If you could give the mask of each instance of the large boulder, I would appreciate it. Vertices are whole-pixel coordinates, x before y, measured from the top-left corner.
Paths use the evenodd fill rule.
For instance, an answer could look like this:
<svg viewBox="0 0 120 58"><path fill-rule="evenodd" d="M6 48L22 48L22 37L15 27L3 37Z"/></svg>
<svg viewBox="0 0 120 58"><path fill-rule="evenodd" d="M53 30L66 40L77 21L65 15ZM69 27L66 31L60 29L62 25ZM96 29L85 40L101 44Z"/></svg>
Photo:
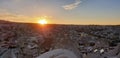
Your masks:
<svg viewBox="0 0 120 58"><path fill-rule="evenodd" d="M68 50L62 49L55 49L57 50L53 50L45 53L35 58L78 58L74 53Z"/></svg>

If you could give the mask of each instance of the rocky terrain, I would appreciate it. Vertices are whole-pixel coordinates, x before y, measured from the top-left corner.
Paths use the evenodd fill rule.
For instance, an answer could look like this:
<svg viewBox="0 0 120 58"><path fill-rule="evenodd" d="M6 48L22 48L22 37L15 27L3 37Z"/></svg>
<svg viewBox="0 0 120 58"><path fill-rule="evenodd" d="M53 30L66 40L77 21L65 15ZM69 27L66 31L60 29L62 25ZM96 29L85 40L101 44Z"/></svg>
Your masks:
<svg viewBox="0 0 120 58"><path fill-rule="evenodd" d="M0 21L0 58L120 58L120 25L115 25L111 26L105 25L107 26L93 25L68 25L52 24L44 25L29 23L19 23L3 21Z"/></svg>

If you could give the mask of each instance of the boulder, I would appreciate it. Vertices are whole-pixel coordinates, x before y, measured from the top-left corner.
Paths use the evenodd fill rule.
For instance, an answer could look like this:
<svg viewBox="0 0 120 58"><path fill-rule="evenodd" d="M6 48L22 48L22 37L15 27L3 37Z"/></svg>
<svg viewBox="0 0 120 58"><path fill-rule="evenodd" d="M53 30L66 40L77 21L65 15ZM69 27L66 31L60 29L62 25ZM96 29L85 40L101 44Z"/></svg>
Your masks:
<svg viewBox="0 0 120 58"><path fill-rule="evenodd" d="M53 50L45 53L35 58L78 58L74 53L68 50L62 49L55 49L57 50Z"/></svg>

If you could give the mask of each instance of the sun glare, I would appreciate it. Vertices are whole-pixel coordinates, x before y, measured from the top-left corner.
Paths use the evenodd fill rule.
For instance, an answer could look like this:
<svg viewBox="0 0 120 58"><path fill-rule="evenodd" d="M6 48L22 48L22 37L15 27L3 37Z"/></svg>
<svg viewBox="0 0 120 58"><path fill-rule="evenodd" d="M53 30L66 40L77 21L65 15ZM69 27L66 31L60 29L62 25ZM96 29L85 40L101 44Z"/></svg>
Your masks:
<svg viewBox="0 0 120 58"><path fill-rule="evenodd" d="M38 23L43 25L46 24L47 24L47 23L46 19L42 19L38 21Z"/></svg>

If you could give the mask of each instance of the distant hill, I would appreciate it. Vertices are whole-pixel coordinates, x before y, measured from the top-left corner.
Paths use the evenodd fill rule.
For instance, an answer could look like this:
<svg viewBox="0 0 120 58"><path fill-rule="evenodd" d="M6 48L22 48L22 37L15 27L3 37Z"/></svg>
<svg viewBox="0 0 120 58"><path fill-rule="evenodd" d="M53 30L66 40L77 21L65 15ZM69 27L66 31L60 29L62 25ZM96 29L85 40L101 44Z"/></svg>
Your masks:
<svg viewBox="0 0 120 58"><path fill-rule="evenodd" d="M6 23L12 23L12 22L4 20L0 20L0 24L3 23L1 24Z"/></svg>

